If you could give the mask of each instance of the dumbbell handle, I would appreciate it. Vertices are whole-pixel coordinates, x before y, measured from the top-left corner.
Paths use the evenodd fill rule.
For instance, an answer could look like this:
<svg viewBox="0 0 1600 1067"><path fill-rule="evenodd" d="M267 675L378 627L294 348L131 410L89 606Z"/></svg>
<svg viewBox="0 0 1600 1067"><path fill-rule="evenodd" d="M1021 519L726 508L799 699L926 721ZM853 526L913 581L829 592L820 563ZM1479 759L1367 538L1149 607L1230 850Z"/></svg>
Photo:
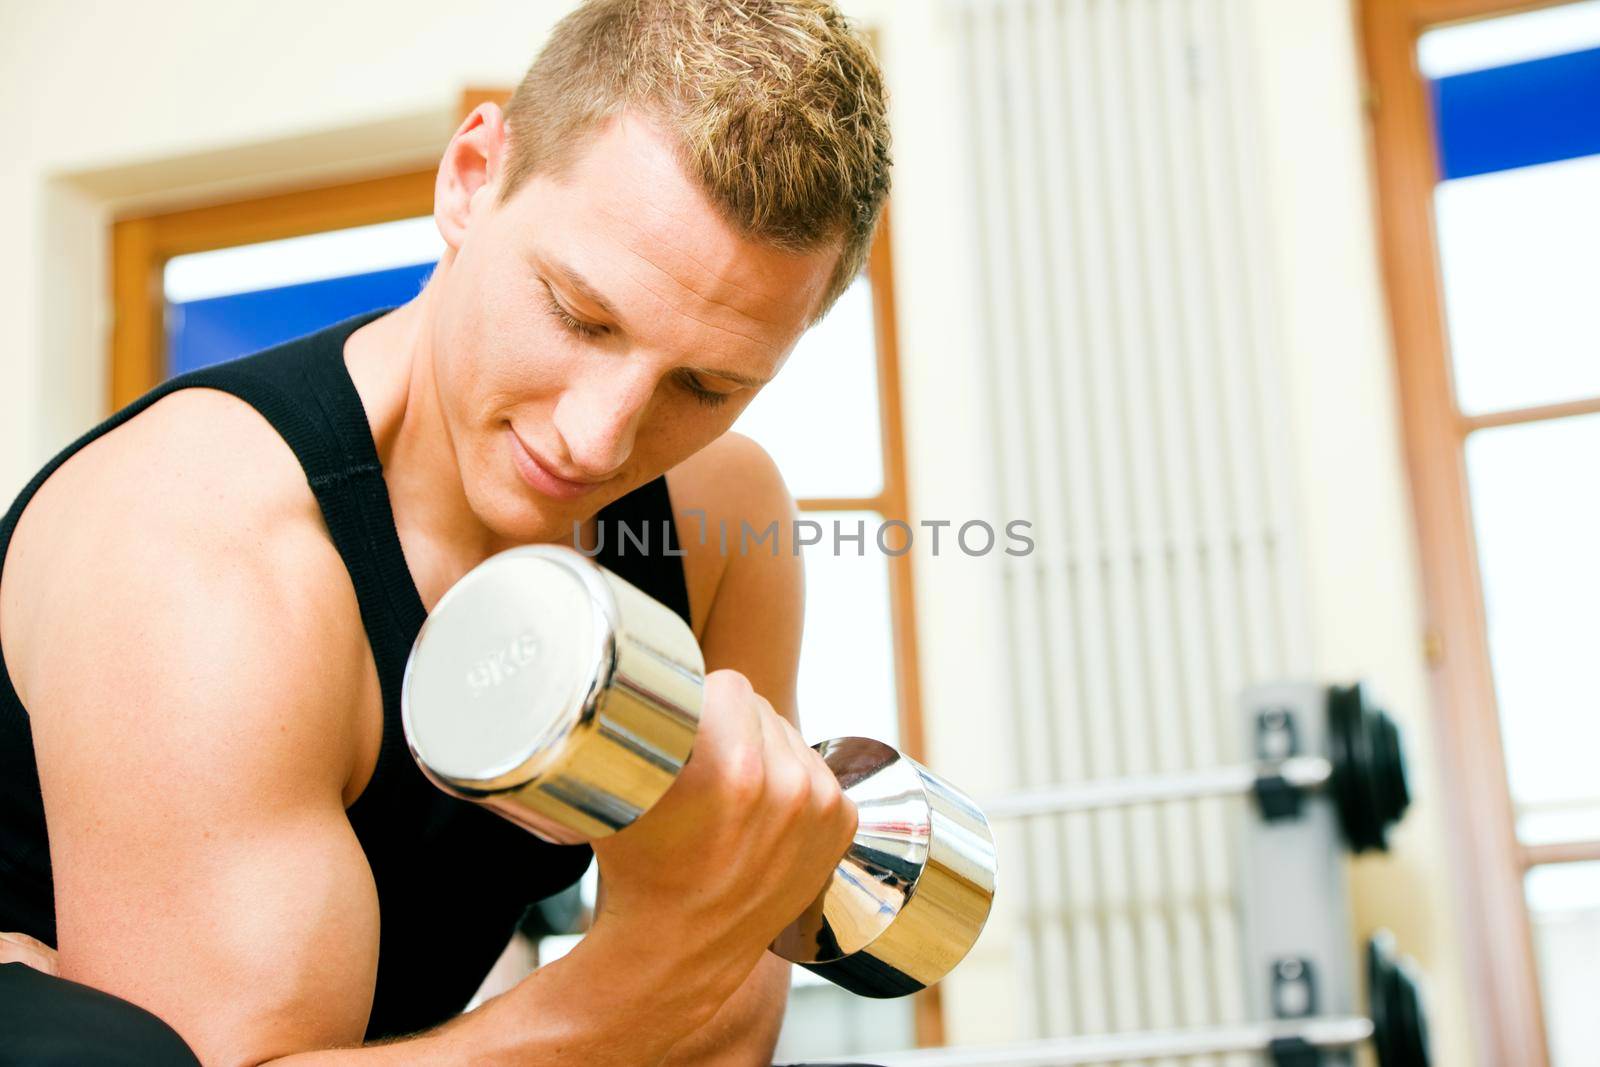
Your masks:
<svg viewBox="0 0 1600 1067"><path fill-rule="evenodd" d="M1145 1033L1045 1040L1001 1046L915 1050L901 1053L873 1054L874 1062L884 1067L1058 1067L1234 1053L1269 1052L1276 1041L1297 1040L1315 1049L1344 1049L1368 1040L1374 1032L1373 1021L1359 1015Z"/></svg>
<svg viewBox="0 0 1600 1067"><path fill-rule="evenodd" d="M1100 780L1021 791L987 799L982 806L989 819L1021 818L1252 793L1263 780L1275 777L1291 788L1309 791L1324 787L1332 777L1332 764L1323 757L1290 757L1280 761L1236 765L1150 776Z"/></svg>

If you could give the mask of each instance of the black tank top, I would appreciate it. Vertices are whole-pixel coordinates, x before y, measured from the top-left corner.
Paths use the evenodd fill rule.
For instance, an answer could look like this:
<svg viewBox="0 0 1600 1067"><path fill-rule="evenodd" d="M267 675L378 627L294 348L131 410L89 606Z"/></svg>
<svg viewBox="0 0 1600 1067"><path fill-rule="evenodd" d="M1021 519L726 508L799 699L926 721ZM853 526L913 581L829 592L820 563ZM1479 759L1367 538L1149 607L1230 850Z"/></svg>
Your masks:
<svg viewBox="0 0 1600 1067"><path fill-rule="evenodd" d="M400 722L399 701L404 664L426 613L402 552L369 422L343 359L344 342L356 329L393 309L381 309L251 356L173 378L113 416L64 449L27 485L0 522L0 569L22 511L45 480L74 453L178 388L210 387L238 396L268 420L296 454L351 578L381 684L384 717L382 746L371 781L346 812L375 878L380 910L380 945L375 995L367 1033L368 1040L423 1030L462 1011L529 905L575 883L591 861L589 846L554 847L480 807L452 798L428 783L407 750ZM15 691L0 648L0 930L22 931L54 946L56 934L46 823L27 713ZM596 560L689 620L688 595L678 556L617 551L627 540L613 536ZM605 525L625 524L679 550L664 476L619 499L600 513Z"/></svg>

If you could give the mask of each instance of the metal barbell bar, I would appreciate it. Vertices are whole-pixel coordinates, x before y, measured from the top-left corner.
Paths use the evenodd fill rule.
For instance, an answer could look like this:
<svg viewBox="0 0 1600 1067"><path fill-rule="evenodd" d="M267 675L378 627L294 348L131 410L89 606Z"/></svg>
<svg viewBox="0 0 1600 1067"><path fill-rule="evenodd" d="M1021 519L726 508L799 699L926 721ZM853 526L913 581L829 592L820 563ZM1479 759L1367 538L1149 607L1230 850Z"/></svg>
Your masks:
<svg viewBox="0 0 1600 1067"><path fill-rule="evenodd" d="M1332 776L1332 763L1323 757L1291 757L1282 761L1230 766L1166 774L1082 782L1078 784L1048 787L992 797L983 805L991 820L1093 811L1102 809L1186 800L1210 796L1240 795L1254 792L1263 777L1278 776L1291 788L1309 790L1323 787Z"/></svg>
<svg viewBox="0 0 1600 1067"><path fill-rule="evenodd" d="M1344 838L1353 853L1387 848L1387 834L1409 806L1410 794L1398 728L1384 711L1371 704L1362 685L1327 688L1327 756L1288 756L1283 759L1150 776L1092 781L1026 790L989 798L982 806L990 819L1023 818L1231 795L1253 794L1268 817L1294 812L1300 795L1321 790L1332 794Z"/></svg>
<svg viewBox="0 0 1600 1067"><path fill-rule="evenodd" d="M1391 935L1380 932L1367 945L1367 986L1370 1016L1331 1016L1176 1030L1052 1039L993 1046L940 1048L871 1054L874 1067L1058 1067L1243 1053L1263 1054L1276 1064L1303 1063L1309 1053L1347 1049L1371 1040L1379 1067L1428 1067L1431 1062L1425 1015L1416 982L1396 957ZM842 1058L828 1062L853 1062Z"/></svg>
<svg viewBox="0 0 1600 1067"><path fill-rule="evenodd" d="M1054 1039L985 1047L933 1049L871 1055L873 1067L1060 1067L1240 1053L1270 1053L1273 1048L1291 1044L1326 1051L1346 1049L1368 1040L1373 1034L1372 1020L1359 1016L1308 1019L1297 1022L1260 1023L1166 1031Z"/></svg>

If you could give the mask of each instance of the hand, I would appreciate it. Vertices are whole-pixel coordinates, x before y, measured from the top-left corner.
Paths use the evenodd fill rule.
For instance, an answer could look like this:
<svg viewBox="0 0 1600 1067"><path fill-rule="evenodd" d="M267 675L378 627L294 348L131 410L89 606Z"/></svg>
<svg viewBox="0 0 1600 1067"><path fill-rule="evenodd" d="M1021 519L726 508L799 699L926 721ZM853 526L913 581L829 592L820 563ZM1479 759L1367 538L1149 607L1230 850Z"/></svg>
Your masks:
<svg viewBox="0 0 1600 1067"><path fill-rule="evenodd" d="M819 895L851 843L858 824L857 812L824 762L739 672L722 670L706 677L700 724L692 755L667 793L633 825L594 844L605 888L593 932L624 930L640 944L678 950L738 986L773 939Z"/></svg>
<svg viewBox="0 0 1600 1067"><path fill-rule="evenodd" d="M25 934L14 932L0 932L0 964L19 962L52 976L59 974L59 963L56 950Z"/></svg>

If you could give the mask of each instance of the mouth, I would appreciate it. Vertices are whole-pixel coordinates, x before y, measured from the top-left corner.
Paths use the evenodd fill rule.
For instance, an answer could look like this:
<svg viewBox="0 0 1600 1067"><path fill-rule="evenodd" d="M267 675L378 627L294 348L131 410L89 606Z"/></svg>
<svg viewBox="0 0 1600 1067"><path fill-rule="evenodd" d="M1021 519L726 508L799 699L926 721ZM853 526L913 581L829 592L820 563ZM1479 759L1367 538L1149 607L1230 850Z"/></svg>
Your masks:
<svg viewBox="0 0 1600 1067"><path fill-rule="evenodd" d="M562 500L575 500L592 492L608 481L581 481L563 477L551 470L547 463L534 453L508 424L507 433L513 463L524 483L542 495Z"/></svg>

